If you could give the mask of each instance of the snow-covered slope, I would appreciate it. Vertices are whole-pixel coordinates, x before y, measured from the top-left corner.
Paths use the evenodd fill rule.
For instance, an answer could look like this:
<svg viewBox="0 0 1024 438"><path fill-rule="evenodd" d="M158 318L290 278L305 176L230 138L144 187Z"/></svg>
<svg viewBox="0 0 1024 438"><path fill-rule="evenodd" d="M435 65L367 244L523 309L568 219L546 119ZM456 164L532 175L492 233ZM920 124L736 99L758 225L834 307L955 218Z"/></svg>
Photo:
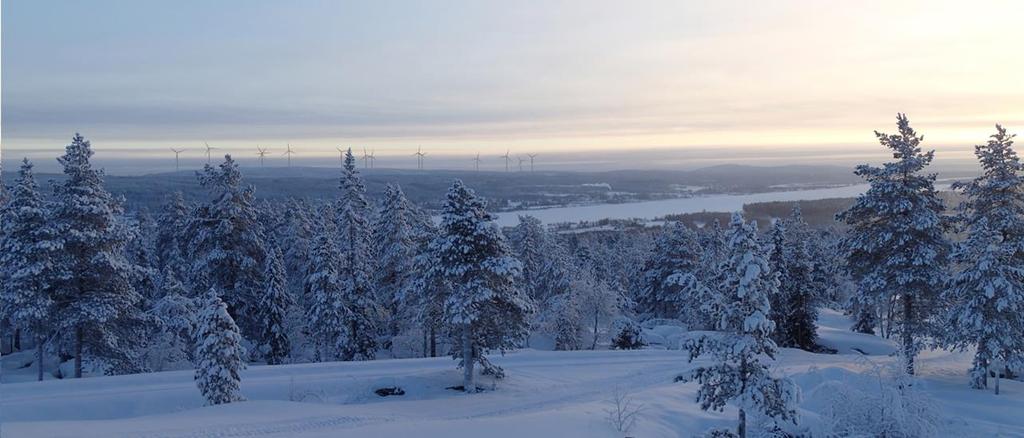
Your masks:
<svg viewBox="0 0 1024 438"><path fill-rule="evenodd" d="M488 437L622 437L606 418L616 388L644 406L630 437L687 437L713 426L732 427L736 412L712 413L700 411L694 401L695 384L673 383L674 377L691 368L684 352L659 349L632 351L555 352L524 350L494 360L506 368L509 377L482 394L467 395L444 388L461 382L453 361L447 358L251 367L243 373L242 391L250 401L206 408L189 371L0 385L0 431L4 438L46 436L102 437L121 436L170 437L242 436L301 437L478 436L485 430ZM933 350L922 355L920 371L924 393L932 395L941 411L941 434L948 436L1024 436L1024 382L1003 382L1001 395L967 388L965 374L971 355ZM793 376L805 393L804 416L807 425L815 428L825 407L821 398L828 382L840 381L852 385L877 385L870 375L858 374L872 363L884 363L892 359L881 354L864 358L851 350L855 347L872 354L886 351L887 342L870 336L849 333L844 326L850 323L839 314L824 312L822 333L824 341L841 352L836 355L821 355L786 349L779 357L777 372ZM406 391L404 396L380 397L373 390L397 385ZM491 386L489 378L480 379L485 386Z"/></svg>

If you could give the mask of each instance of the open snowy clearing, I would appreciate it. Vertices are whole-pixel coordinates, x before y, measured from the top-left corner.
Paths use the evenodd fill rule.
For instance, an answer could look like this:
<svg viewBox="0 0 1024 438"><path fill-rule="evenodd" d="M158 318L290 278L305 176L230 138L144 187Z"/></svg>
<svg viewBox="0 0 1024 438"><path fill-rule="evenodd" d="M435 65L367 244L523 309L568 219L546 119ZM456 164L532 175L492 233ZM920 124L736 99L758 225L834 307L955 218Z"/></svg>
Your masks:
<svg viewBox="0 0 1024 438"><path fill-rule="evenodd" d="M444 388L460 383L460 375L450 358L390 360L251 367L242 374L242 391L250 401L206 408L189 371L0 385L0 429L3 437L230 437L253 436L282 437L326 437L349 436L397 437L474 436L484 429L490 437L552 436L569 437L622 437L607 419L616 387L644 406L630 437L688 437L714 426L733 427L736 411L702 412L693 401L697 384L673 383L673 377L695 366L686 362L686 352L650 349L633 351L592 351L560 352L525 350L494 358L510 375L487 392L469 395ZM1001 395L966 388L966 372L971 354L932 351L922 354L919 364L923 390L934 398L942 414L939 429L944 436L1024 437L1024 382L1003 381ZM825 311L821 317L823 342L841 350L836 356L785 349L779 357L777 372L792 376L803 390L803 423L814 428L825 410L829 380L860 386L877 385L877 380L859 373L869 366L853 349L870 353L868 360L879 364L889 361L890 344L877 338L853 333L841 328L849 322L836 312ZM380 397L373 390L397 385L406 391L404 396ZM493 381L483 376L478 383L490 389Z"/></svg>

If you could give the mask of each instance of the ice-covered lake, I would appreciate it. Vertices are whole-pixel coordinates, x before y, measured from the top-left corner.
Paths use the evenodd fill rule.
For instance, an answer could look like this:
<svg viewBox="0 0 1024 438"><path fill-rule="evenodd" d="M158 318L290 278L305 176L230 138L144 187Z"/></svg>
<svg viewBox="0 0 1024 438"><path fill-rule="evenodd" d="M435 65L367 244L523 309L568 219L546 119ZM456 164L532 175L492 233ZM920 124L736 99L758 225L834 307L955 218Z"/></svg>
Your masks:
<svg viewBox="0 0 1024 438"><path fill-rule="evenodd" d="M718 212L729 212L741 210L744 204L778 201L793 201L856 197L868 189L867 183L846 186L816 189L771 192L751 194L727 195L713 195L618 204L605 204L525 210L497 213L499 226L513 226L517 224L519 215L531 215L546 223L593 221L604 219L629 219L634 218L651 219L673 214L693 213L705 211ZM936 184L942 190L948 190L949 184Z"/></svg>

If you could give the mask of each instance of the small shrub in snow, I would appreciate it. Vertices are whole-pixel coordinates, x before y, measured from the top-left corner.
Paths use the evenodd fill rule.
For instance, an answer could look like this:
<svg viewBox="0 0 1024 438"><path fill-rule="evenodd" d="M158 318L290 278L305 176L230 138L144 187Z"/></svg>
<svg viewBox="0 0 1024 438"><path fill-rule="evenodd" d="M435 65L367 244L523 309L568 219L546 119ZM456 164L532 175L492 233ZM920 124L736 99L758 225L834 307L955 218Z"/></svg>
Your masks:
<svg viewBox="0 0 1024 438"><path fill-rule="evenodd" d="M626 390L616 386L612 394L612 407L605 411L609 421L616 430L623 433L628 433L635 425L640 414L644 410L644 405L637 403Z"/></svg>
<svg viewBox="0 0 1024 438"><path fill-rule="evenodd" d="M627 350L638 349L646 345L642 339L641 334L641 326L632 320L625 318L619 318L613 325L612 329L615 334L611 345L613 349Z"/></svg>

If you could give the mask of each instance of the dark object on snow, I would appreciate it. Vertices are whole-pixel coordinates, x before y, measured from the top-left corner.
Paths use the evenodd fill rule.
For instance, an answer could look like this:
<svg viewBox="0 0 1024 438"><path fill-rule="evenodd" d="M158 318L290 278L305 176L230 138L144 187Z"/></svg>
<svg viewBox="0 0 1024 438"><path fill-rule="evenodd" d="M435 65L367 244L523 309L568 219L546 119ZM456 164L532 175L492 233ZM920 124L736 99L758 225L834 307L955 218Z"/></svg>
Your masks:
<svg viewBox="0 0 1024 438"><path fill-rule="evenodd" d="M458 386L454 386L446 387L446 389L451 390L457 391L464 392L464 386L462 385L456 385ZM483 392L487 389L477 386L476 388L476 392Z"/></svg>
<svg viewBox="0 0 1024 438"><path fill-rule="evenodd" d="M388 387L376 389L374 392L379 396L383 397L392 396L398 396L405 395L405 391L401 388L396 386L394 387Z"/></svg>

